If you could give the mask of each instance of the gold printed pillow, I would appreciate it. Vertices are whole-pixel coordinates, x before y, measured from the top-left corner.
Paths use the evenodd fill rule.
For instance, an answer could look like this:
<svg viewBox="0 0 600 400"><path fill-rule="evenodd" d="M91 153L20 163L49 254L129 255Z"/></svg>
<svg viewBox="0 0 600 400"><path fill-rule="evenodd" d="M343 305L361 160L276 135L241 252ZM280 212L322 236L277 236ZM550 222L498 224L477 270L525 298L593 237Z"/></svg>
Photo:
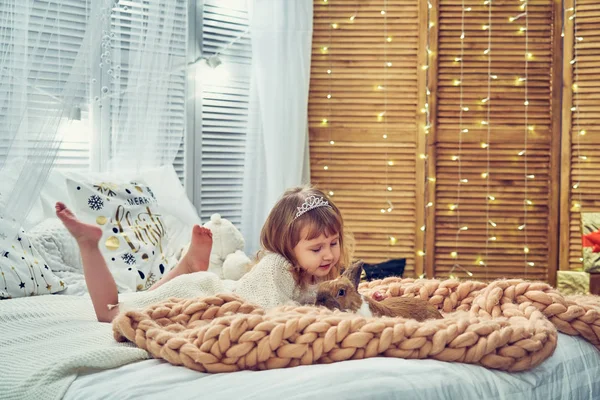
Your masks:
<svg viewBox="0 0 600 400"><path fill-rule="evenodd" d="M121 292L146 290L156 282L175 265L175 260L166 258L165 251L168 241L166 228L155 197L151 189L142 181L119 183L101 181L89 182L77 181L67 177L67 185L70 197L74 204L70 205L74 210L78 218L85 222L99 226L103 231L99 247Z"/></svg>
<svg viewBox="0 0 600 400"><path fill-rule="evenodd" d="M2 249L0 252L0 298L5 299L50 294L58 292L63 290L67 287L66 283L56 276L54 274L40 254L32 245L25 232L21 230L8 249Z"/></svg>

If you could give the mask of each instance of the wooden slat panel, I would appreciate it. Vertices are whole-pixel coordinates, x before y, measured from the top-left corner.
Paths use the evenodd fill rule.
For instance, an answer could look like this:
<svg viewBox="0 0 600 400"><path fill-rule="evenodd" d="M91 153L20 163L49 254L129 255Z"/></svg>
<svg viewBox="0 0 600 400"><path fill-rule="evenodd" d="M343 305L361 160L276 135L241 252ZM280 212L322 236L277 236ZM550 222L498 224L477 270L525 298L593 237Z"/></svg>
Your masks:
<svg viewBox="0 0 600 400"><path fill-rule="evenodd" d="M569 186L561 189L570 194L568 203L563 205L569 214L569 226L564 227L568 232L568 253L562 259L561 269L578 269L582 267L581 259L582 255L581 226L580 212L600 212L600 177L598 173L600 165L600 84L598 77L600 70L600 6L596 0L571 0L567 8L575 6L575 18L566 26L565 45L565 54L569 54L576 62L571 68L571 82L577 86L564 86L567 94L564 106L567 110L571 105L578 108L570 112L570 122L565 133L570 139L570 177ZM585 135L579 134L584 129ZM569 11L568 16L574 14ZM572 103L568 102L572 98Z"/></svg>
<svg viewBox="0 0 600 400"><path fill-rule="evenodd" d="M313 184L334 194L332 198L343 211L347 227L354 233L357 243L356 256L370 262L376 262L391 258L407 258L406 276L412 276L415 264L416 165L418 90L417 68L418 56L418 0L386 0L387 35L392 41L386 41L383 11L384 0L327 0L314 0L314 25L309 108L311 167L311 179ZM387 213L388 199L393 205L393 210ZM336 29L331 29L332 22L338 24ZM377 116L387 109L384 117ZM385 82L385 89L377 89ZM389 67L385 66L386 61L393 64ZM393 245L389 237L395 238Z"/></svg>
<svg viewBox="0 0 600 400"><path fill-rule="evenodd" d="M465 1L465 6L472 8L465 16L462 65L463 75L461 86L454 84L460 77L461 63L454 60L461 55L461 28L462 0L440 0L439 13L438 118L436 171L435 277L446 277L456 264L470 271L479 279L493 279L505 277L523 277L542 280L548 279L549 255L549 226L551 202L551 186L557 175L551 171L553 125L558 119L552 119L553 25L553 3L549 1L528 1L528 50L533 56L525 58L525 34L518 29L525 26L525 16L512 23L508 18L522 13L519 1L492 2L491 74L498 77L492 80L489 103L482 102L488 95L488 57L484 52L488 47L488 30L482 28L488 24L488 8L480 1ZM527 86L529 104L525 121L525 84L517 79L525 76L526 58L528 75ZM460 123L460 88L463 92L463 106L469 109L462 114L462 127ZM491 107L489 142L487 138L488 126L481 121L487 121L488 103ZM459 163L452 156L460 156L460 177L468 182L459 183ZM453 273L459 277L468 277L459 267ZM524 156L517 155L526 145L528 150ZM489 143L489 168L488 150L480 143ZM450 206L459 203L458 210L451 210ZM481 176L485 172L489 172L489 180ZM525 258L525 242L530 251ZM488 194L494 196L493 202L487 199ZM469 133L461 133L461 128L467 128ZM526 229L517 229L526 222ZM496 227L491 226L488 220L494 221ZM458 231L465 225L469 230ZM450 254L458 252L456 259ZM487 266L478 265L483 260Z"/></svg>

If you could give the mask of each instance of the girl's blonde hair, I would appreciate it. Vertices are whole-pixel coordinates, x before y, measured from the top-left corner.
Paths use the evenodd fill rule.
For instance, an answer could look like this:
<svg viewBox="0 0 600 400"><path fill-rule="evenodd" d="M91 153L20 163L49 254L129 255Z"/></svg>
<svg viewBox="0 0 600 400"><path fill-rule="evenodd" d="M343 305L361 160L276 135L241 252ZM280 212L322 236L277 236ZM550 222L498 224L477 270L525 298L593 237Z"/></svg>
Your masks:
<svg viewBox="0 0 600 400"><path fill-rule="evenodd" d="M314 278L299 267L298 262L294 254L294 247L303 239L310 240L318 237L323 234L328 237L339 233L340 258L337 264L332 267L330 272L323 280L334 279L339 276L341 267L348 267L351 257L353 240L351 235L345 234L344 229L343 218L340 211L334 203L320 190L310 186L302 186L287 189L271 211L261 231L261 245L264 250L281 254L291 262L294 267L293 274L299 286L305 286L310 283L315 283ZM297 210L309 196L321 197L329 202L329 206L318 207L308 211L296 218ZM308 228L307 237L301 237L301 233L304 227Z"/></svg>

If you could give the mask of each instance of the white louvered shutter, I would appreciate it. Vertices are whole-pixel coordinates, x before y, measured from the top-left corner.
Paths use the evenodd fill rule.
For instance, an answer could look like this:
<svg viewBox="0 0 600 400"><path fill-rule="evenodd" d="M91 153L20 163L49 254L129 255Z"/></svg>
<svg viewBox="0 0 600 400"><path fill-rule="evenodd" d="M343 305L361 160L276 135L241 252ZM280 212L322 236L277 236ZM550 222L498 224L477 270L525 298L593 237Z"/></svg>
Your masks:
<svg viewBox="0 0 600 400"><path fill-rule="evenodd" d="M27 90L29 100L28 109L30 113L40 112L47 116L51 110L63 108L43 92L59 98L75 63L75 59L84 39L87 18L90 12L91 0L32 0L29 18L25 6L9 9L10 4L0 1L0 14L5 17L0 19L0 66L9 66L14 63L22 62L24 55L15 53L8 43L12 42L11 35L16 34L22 35L24 31L11 31L8 19L21 22L23 27L29 21L27 36L30 54L35 60L28 76L29 86ZM54 167L61 169L88 169L90 161L90 144L89 117L86 94L87 80L82 72L71 77L73 83L81 88L81 120L72 125L62 124L59 129L65 136L57 154ZM11 110L8 104L0 105L0 166L6 158L13 132L21 116L9 115ZM5 83L9 83L10 77L0 74Z"/></svg>
<svg viewBox="0 0 600 400"><path fill-rule="evenodd" d="M202 53L205 58L217 53L223 63L214 70L203 64L202 97L201 168L200 211L202 220L207 221L213 213L219 213L239 227L241 220L243 177L250 82L251 47L248 31L248 14L245 0L205 0L202 15Z"/></svg>

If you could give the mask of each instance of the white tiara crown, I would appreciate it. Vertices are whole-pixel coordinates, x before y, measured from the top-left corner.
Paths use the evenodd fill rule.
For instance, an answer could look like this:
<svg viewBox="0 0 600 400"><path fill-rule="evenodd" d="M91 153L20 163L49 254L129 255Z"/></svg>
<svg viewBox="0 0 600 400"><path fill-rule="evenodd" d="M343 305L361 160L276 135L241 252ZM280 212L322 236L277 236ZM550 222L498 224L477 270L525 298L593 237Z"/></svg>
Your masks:
<svg viewBox="0 0 600 400"><path fill-rule="evenodd" d="M319 197L312 195L306 198L303 204L299 207L297 207L297 212L295 218L299 217L305 213L313 209L320 207L329 206L328 201L324 200L323 197Z"/></svg>

